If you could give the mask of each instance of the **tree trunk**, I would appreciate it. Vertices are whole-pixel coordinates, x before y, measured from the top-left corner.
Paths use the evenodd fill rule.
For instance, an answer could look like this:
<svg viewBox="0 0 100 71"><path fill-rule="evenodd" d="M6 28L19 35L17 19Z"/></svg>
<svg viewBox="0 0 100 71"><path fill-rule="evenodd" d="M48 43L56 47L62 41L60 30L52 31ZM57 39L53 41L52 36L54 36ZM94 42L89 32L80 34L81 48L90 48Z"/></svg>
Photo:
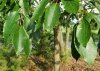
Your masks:
<svg viewBox="0 0 100 71"><path fill-rule="evenodd" d="M67 24L66 29L66 50L69 46L69 26Z"/></svg>
<svg viewBox="0 0 100 71"><path fill-rule="evenodd" d="M60 29L58 25L55 29L54 27L54 47L55 45L54 58L55 63L54 66L54 71L60 71L60 40L59 36L60 38L59 31Z"/></svg>
<svg viewBox="0 0 100 71"><path fill-rule="evenodd" d="M60 43L59 41L60 51L60 56L63 58L65 55L64 49L65 51L64 44L62 31L62 27L60 25L59 28L59 34L58 32L59 39Z"/></svg>
<svg viewBox="0 0 100 71"><path fill-rule="evenodd" d="M64 62L67 62L69 58L68 56L70 55L68 55L69 53L68 54L69 50L68 47L69 49L69 25L67 25L66 28L66 44L64 50L65 55L64 56Z"/></svg>

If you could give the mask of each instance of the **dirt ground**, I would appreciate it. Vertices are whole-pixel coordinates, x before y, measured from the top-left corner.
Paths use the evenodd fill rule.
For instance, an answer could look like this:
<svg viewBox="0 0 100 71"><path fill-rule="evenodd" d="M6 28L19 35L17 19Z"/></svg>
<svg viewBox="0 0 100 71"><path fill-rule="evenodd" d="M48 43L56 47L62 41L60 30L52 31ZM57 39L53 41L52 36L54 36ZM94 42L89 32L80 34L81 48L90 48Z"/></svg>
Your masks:
<svg viewBox="0 0 100 71"><path fill-rule="evenodd" d="M97 57L95 60L94 64L92 65L88 65L84 60L80 59L76 62L74 59L72 59L66 64L62 64L61 67L61 71L100 71L100 57Z"/></svg>
<svg viewBox="0 0 100 71"><path fill-rule="evenodd" d="M74 58L73 60L73 58L69 60L66 64L64 63L62 63L60 67L61 67L60 70L61 71L100 71L100 57L97 57L95 60L94 64L92 65L88 65L84 60L80 59L76 62ZM45 58L37 57L32 57L29 61L28 63L29 64L24 67L24 71L53 71L52 68L53 70L53 66L52 62L45 61L47 60Z"/></svg>

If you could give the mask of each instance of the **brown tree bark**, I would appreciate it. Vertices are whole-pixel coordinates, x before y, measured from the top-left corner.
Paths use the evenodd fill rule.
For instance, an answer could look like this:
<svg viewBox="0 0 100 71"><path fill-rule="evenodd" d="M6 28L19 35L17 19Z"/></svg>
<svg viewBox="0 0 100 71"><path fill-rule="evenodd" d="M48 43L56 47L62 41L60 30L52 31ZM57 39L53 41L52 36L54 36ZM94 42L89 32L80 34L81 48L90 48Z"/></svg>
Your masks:
<svg viewBox="0 0 100 71"><path fill-rule="evenodd" d="M66 28L66 50L69 46L69 25L67 25Z"/></svg>
<svg viewBox="0 0 100 71"><path fill-rule="evenodd" d="M59 33L60 37L59 35L60 41L60 55L62 59L64 58L66 53L65 50L65 44L63 38L62 27L58 27L60 28Z"/></svg>
<svg viewBox="0 0 100 71"><path fill-rule="evenodd" d="M55 29L54 27L54 44L55 48L54 55L54 63L55 61L54 66L54 71L60 71L60 37L59 39L60 36L59 31L60 29L58 25Z"/></svg>

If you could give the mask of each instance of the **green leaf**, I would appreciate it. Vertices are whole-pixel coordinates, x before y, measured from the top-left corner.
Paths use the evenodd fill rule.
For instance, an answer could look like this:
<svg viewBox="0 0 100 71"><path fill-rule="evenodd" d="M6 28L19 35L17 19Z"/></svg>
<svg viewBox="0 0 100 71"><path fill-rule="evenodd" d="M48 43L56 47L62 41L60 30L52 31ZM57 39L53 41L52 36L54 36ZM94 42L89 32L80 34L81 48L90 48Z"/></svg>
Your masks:
<svg viewBox="0 0 100 71"><path fill-rule="evenodd" d="M31 47L31 42L30 42L28 34L27 34L25 29L27 28L27 24L29 21L30 20L26 17L24 17L24 28L23 26L19 26L18 23L19 16L20 16L18 12L14 11L16 12L11 12L11 13L7 18L7 19L4 24L3 32L4 38L8 45L10 42L13 42L14 46L16 50L16 53L18 56L23 49L24 47L25 53L27 56L30 54L31 49L32 45Z"/></svg>
<svg viewBox="0 0 100 71"><path fill-rule="evenodd" d="M1 1L2 3L0 5L0 11L3 9L7 1L8 0L3 0Z"/></svg>
<svg viewBox="0 0 100 71"><path fill-rule="evenodd" d="M24 34L23 27L19 27L15 32L14 36L13 37L13 43L16 50L16 53L18 56L23 49L24 38Z"/></svg>
<svg viewBox="0 0 100 71"><path fill-rule="evenodd" d="M86 58L86 48L81 45L80 46L78 50L78 51L80 54L82 58Z"/></svg>
<svg viewBox="0 0 100 71"><path fill-rule="evenodd" d="M30 21L30 23L34 22L36 20L41 16L43 15L45 8L45 7L47 4L49 0L42 0L38 6L36 8L33 13L33 15Z"/></svg>
<svg viewBox="0 0 100 71"><path fill-rule="evenodd" d="M92 16L92 13L88 13L87 15L86 13L85 19L90 23L92 19L91 14Z"/></svg>
<svg viewBox="0 0 100 71"><path fill-rule="evenodd" d="M89 42L87 44L86 48L82 46L79 48L79 51L82 56L87 63L89 64L93 64L95 59L97 55L97 48L95 44L96 43L94 43L92 38L90 38Z"/></svg>
<svg viewBox="0 0 100 71"><path fill-rule="evenodd" d="M32 48L32 44L29 38L29 36L24 28L23 27L25 35L24 42L24 50L26 55L29 56Z"/></svg>
<svg viewBox="0 0 100 71"><path fill-rule="evenodd" d="M46 10L45 19L45 23L44 24L45 28L50 29L48 28L52 29L55 25L56 27L57 22L59 21L60 13L60 8L58 4L56 3L52 3L54 4L49 5L47 9Z"/></svg>
<svg viewBox="0 0 100 71"><path fill-rule="evenodd" d="M79 43L84 46L86 46L86 45L90 38L91 32L90 26L87 20L84 19L86 18L83 18L78 26L77 25L76 36L77 38Z"/></svg>
<svg viewBox="0 0 100 71"><path fill-rule="evenodd" d="M16 50L16 54L19 55L20 53L20 51L21 53L24 48L24 50L26 55L29 56L30 53L32 48L32 44L26 31L24 27L22 26L18 28L17 29L15 32L13 39L13 43Z"/></svg>
<svg viewBox="0 0 100 71"><path fill-rule="evenodd" d="M32 45L28 35L24 27L22 26L18 28L17 27L17 31L16 29L14 36L13 37L13 43L16 50L16 54L19 55L20 53L20 51L21 53L24 48L24 50L26 55L29 56L30 53L32 48Z"/></svg>
<svg viewBox="0 0 100 71"><path fill-rule="evenodd" d="M75 13L73 14L77 13L77 12L79 8L79 0L62 0L62 4L63 4L66 11L70 13Z"/></svg>
<svg viewBox="0 0 100 71"><path fill-rule="evenodd" d="M19 4L21 7L22 11L24 15L28 15L27 14L29 10L29 0L19 0Z"/></svg>
<svg viewBox="0 0 100 71"><path fill-rule="evenodd" d="M23 25L26 30L29 24L30 20L27 16L26 16L24 16L24 20Z"/></svg>
<svg viewBox="0 0 100 71"><path fill-rule="evenodd" d="M72 37L71 48L71 52L73 57L77 60L79 59L80 55L78 51L77 44L76 40L77 42L76 35L76 29L77 25L74 25L74 28L72 29L74 29L72 33Z"/></svg>
<svg viewBox="0 0 100 71"><path fill-rule="evenodd" d="M11 12L9 16L7 18L4 24L3 30L3 34L5 42L8 44L10 42L13 35L16 30L17 25L18 26L17 22L18 24L19 14L17 11L13 11L15 12Z"/></svg>
<svg viewBox="0 0 100 71"><path fill-rule="evenodd" d="M35 28L34 32L35 32L40 28L41 24L41 18L43 17L40 17L37 22L35 26Z"/></svg>
<svg viewBox="0 0 100 71"><path fill-rule="evenodd" d="M90 38L89 42L87 44L86 49L87 53L87 57L85 58L85 62L86 60L89 64L93 64L93 63L97 55L97 48L92 38Z"/></svg>

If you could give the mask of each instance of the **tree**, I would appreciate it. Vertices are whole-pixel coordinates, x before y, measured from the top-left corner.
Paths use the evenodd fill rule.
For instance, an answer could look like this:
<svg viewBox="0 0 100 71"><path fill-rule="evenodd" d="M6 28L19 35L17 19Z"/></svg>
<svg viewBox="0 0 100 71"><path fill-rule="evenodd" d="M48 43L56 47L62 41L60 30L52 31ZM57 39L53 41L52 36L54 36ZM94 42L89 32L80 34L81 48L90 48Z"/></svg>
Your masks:
<svg viewBox="0 0 100 71"><path fill-rule="evenodd" d="M36 22L35 31L40 27L41 21L42 19L43 26L43 30L45 30L48 32L52 32L54 28L55 42L54 40L55 46L55 57L57 52L58 52L58 53L57 57L59 58L58 62L60 59L60 55L59 57L60 52L57 51L61 48L60 47L58 44L58 35L59 25L61 13L62 12L66 11L68 14L68 15L67 19L70 20L66 23L69 23L69 21L72 21L73 16L79 21L75 25L77 26L73 27L72 44L73 42L72 46L75 48L72 48L72 54L74 54L73 57L77 59L76 60L80 57L77 58L79 55L83 57L85 61L86 61L90 64L92 64L94 61L97 55L97 49L92 37L91 36L91 29L92 29L90 25L93 18L97 24L100 30L100 23L99 19L100 15L99 13L95 13L94 11L95 7L97 10L95 11L100 11L100 1L98 0L86 0L88 1L82 0L40 0L39 4L38 4L34 10L33 5L35 8L35 5L31 4L38 1L36 0L14 0L1 0L0 3L0 13L3 12L3 16L5 20L4 20L5 22L3 28L3 33L4 39L6 43L7 46L9 43L13 43L14 46L16 51L16 53L18 56L23 49L24 49L26 55L29 56L31 52L32 46L31 40L29 36L29 31L27 31L27 29L28 25L32 25L35 21ZM59 65L57 66L55 66L55 71L59 71ZM68 28L68 24L67 27L65 28ZM74 15L72 16L70 15ZM65 8L62 8L63 7Z"/></svg>

